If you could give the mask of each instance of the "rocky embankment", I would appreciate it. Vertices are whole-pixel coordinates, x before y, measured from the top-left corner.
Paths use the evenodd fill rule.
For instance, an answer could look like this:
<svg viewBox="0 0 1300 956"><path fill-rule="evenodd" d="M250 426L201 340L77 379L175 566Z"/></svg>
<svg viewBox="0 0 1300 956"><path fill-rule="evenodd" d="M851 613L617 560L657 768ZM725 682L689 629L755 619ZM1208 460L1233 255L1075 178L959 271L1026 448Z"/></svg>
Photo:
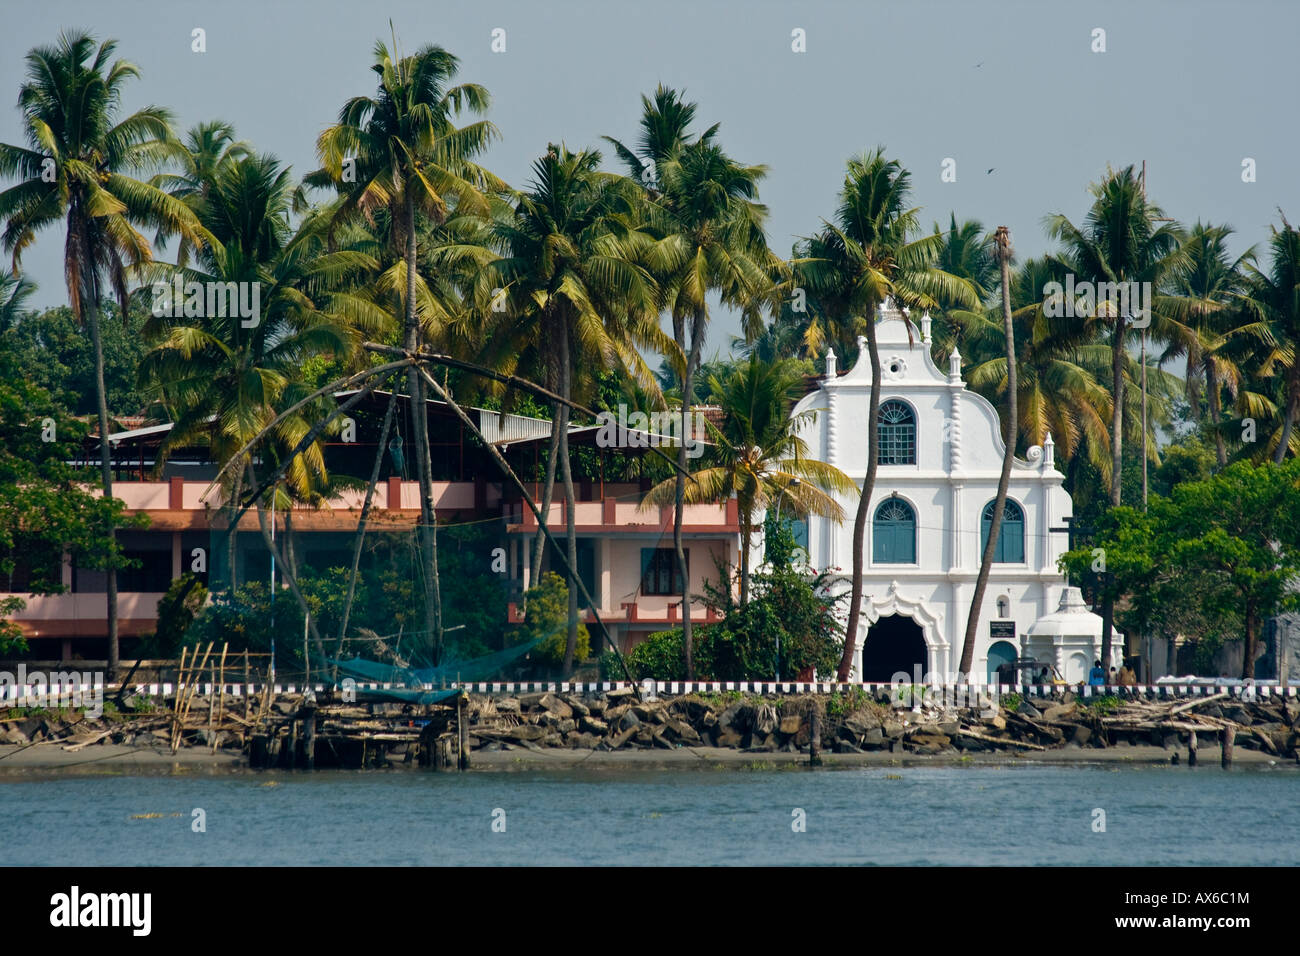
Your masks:
<svg viewBox="0 0 1300 956"><path fill-rule="evenodd" d="M468 746L472 750L563 748L607 750L701 747L730 748L752 752L808 752L816 712L821 750L832 754L883 751L922 754L989 751L1019 752L1065 748L1103 748L1127 745L1154 745L1177 751L1194 732L1203 747L1217 746L1221 731L1232 727L1236 746L1298 760L1297 701L1242 701L1224 697L1158 703L1109 697L1078 699L1070 692L1036 702L1009 698L997 709L947 708L926 704L918 709L893 707L884 695L879 699L858 695L760 697L733 695L694 695L640 702L628 690L595 695L535 694L516 697L471 697Z"/></svg>
<svg viewBox="0 0 1300 956"><path fill-rule="evenodd" d="M1197 748L1208 759L1216 758L1225 732L1236 748L1300 762L1300 703L1275 697L1250 701L1224 695L1177 700L1107 697L1077 698L1069 691L1027 701L1010 694L995 707L894 706L886 692L767 697L729 693L640 700L627 688L598 693L539 693L516 696L470 695L465 705L467 749L471 752L564 750L637 751L715 748L751 753L809 753L816 721L820 752L830 754L885 752L896 754L1007 753L1134 746L1163 748L1176 754ZM234 756L261 746L303 754L304 715L310 715L318 755L327 741L333 766L383 766L414 761L434 740L453 750L459 737L455 708L362 700L343 704L328 693L306 706L299 695L268 699L249 717L200 697L179 720L174 709L143 701L95 719L76 711L0 712L0 748L8 750L54 745L73 752L101 744L160 752L204 748ZM360 746L357 755L344 754L344 743Z"/></svg>

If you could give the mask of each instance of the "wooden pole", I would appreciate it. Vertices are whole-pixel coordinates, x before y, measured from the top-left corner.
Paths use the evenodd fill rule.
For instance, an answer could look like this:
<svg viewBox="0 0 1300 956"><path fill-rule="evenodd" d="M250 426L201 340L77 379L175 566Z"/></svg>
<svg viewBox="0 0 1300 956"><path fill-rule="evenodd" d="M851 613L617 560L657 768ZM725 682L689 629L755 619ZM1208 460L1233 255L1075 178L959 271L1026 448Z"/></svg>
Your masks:
<svg viewBox="0 0 1300 956"><path fill-rule="evenodd" d="M1193 730L1189 732L1188 745L1188 767L1194 767L1197 765L1198 757L1198 736L1197 731Z"/></svg>
<svg viewBox="0 0 1300 956"><path fill-rule="evenodd" d="M224 719L224 686L225 664L228 647L228 641L223 646L220 661L217 684L215 689L218 696L217 719L217 732L220 733L220 727ZM211 752L215 753L217 746L215 735L211 740Z"/></svg>
<svg viewBox="0 0 1300 956"><path fill-rule="evenodd" d="M314 770L315 762L315 751L317 716L315 704L309 704L304 708L303 727L303 735L306 766L307 770Z"/></svg>
<svg viewBox="0 0 1300 956"><path fill-rule="evenodd" d="M467 746L467 732L468 696L462 691L458 698L458 714L457 718L458 730L458 769L463 772L469 768L469 758Z"/></svg>
<svg viewBox="0 0 1300 956"><path fill-rule="evenodd" d="M249 690L250 680L249 655L247 647L244 652L243 671L244 695L244 717L246 721L250 718L251 702Z"/></svg>
<svg viewBox="0 0 1300 956"><path fill-rule="evenodd" d="M1229 768L1233 760L1233 750L1235 738L1235 732L1236 728L1233 726L1228 726L1223 729L1221 733L1221 743L1222 747L1221 766L1225 769Z"/></svg>
<svg viewBox="0 0 1300 956"><path fill-rule="evenodd" d="M176 752L177 725L179 721L181 690L188 648L183 646L179 667L177 671L176 684L174 689L173 708L173 721L171 731L172 753Z"/></svg>
<svg viewBox="0 0 1300 956"><path fill-rule="evenodd" d="M214 738L214 722L216 706L216 663L214 660L210 665L209 673L212 690L209 696L209 710L207 724L207 731L208 741L211 742ZM215 745L212 750L215 751Z"/></svg>
<svg viewBox="0 0 1300 956"><path fill-rule="evenodd" d="M822 762L820 755L821 743L821 733L819 713L815 700L811 705L810 729L809 766L820 766Z"/></svg>

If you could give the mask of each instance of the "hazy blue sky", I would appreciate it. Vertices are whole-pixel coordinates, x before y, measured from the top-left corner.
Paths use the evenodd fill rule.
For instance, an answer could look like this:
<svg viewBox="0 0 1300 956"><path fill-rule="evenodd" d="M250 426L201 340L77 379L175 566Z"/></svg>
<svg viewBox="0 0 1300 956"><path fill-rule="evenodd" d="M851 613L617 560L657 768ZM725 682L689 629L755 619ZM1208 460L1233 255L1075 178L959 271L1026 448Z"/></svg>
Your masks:
<svg viewBox="0 0 1300 956"><path fill-rule="evenodd" d="M0 41L0 142L22 142L16 99L27 51L73 26L119 40L118 55L138 64L143 78L127 88L126 109L153 103L172 108L179 128L214 117L232 121L241 137L289 162L299 176L314 167L314 141L348 96L374 91L369 54L392 20L405 49L436 42L462 58L462 80L484 83L494 96L490 117L504 134L485 162L516 186L527 182L531 161L552 141L578 147L598 144L601 133L634 139L643 94L660 82L687 90L704 125L721 122L721 142L738 159L771 167L761 195L770 209L769 239L780 253L831 213L846 157L881 143L914 173L914 198L926 224L956 216L1010 226L1018 256L1038 255L1048 248L1041 221L1051 211L1082 218L1088 204L1087 188L1107 167L1147 161L1149 194L1175 218L1230 223L1240 233L1237 251L1266 239L1279 207L1300 221L1295 43L1300 36L1300 5L1287 2L885 2L503 2L189 2L60 2L10 5ZM36 306L65 303L60 264L62 236L51 230L24 256L23 267L40 285ZM725 344L736 323L725 317L710 336L710 351ZM207 53L191 53L191 29L206 29ZM807 53L791 52L791 30L806 30ZM957 182L940 182L941 162L956 159ZM506 30L506 53L490 51L492 29ZM1257 182L1242 183L1244 157L1257 162ZM1106 30L1106 53L1092 53L1092 30Z"/></svg>

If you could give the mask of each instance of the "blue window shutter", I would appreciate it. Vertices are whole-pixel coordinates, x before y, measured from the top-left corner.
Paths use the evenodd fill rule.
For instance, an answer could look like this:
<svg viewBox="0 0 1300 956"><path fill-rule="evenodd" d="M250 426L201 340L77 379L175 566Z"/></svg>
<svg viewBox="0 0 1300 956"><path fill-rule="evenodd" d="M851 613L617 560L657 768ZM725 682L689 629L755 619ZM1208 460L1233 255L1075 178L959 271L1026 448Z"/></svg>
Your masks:
<svg viewBox="0 0 1300 956"><path fill-rule="evenodd" d="M1023 511L1015 501L1008 499L1005 503L1003 518L999 530L999 536L993 559L996 563L1024 563L1024 520ZM986 546L989 533L991 529L992 516L996 500L988 502L982 514L981 527L981 553Z"/></svg>

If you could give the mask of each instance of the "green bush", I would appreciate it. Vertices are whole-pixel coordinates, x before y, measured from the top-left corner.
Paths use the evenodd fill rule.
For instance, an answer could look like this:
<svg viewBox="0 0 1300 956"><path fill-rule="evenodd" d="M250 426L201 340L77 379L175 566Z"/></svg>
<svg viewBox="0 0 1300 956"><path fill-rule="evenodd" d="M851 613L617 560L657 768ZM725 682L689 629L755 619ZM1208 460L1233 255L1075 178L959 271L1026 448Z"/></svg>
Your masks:
<svg viewBox="0 0 1300 956"><path fill-rule="evenodd" d="M542 641L533 653L536 659L546 664L558 666L563 662L567 640L569 590L564 580L558 574L547 573L538 585L528 590L525 621L519 632L520 642ZM586 660L590 654L590 636L585 624L579 621L574 656L575 663Z"/></svg>

